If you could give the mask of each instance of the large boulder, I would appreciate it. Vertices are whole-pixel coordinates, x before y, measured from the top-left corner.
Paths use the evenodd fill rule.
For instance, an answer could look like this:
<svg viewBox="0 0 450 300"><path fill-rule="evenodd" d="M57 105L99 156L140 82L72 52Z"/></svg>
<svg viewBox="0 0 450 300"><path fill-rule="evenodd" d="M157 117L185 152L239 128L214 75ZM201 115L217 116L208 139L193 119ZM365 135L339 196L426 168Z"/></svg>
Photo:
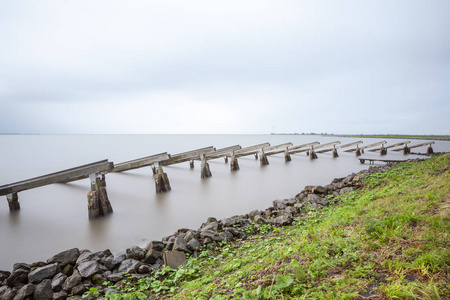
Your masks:
<svg viewBox="0 0 450 300"><path fill-rule="evenodd" d="M62 286L65 281L67 278L67 276L66 275L62 273L58 273L53 277L51 285L52 286L52 290L58 292L62 290Z"/></svg>
<svg viewBox="0 0 450 300"><path fill-rule="evenodd" d="M34 293L33 296L33 300L52 300L53 298L53 293L52 289L51 280L49 279L45 279L35 287Z"/></svg>
<svg viewBox="0 0 450 300"><path fill-rule="evenodd" d="M85 261L87 262L82 262L82 263L78 265L78 269L79 273L82 277L83 278L91 278L92 276L101 272L100 264L96 261Z"/></svg>
<svg viewBox="0 0 450 300"><path fill-rule="evenodd" d="M82 283L82 278L78 271L76 270L74 270L73 274L66 279L62 287L65 291L69 292L76 286Z"/></svg>
<svg viewBox="0 0 450 300"><path fill-rule="evenodd" d="M146 247L147 250L154 249L158 251L163 251L165 249L166 245L167 244L161 241L153 241L149 243L148 243Z"/></svg>
<svg viewBox="0 0 450 300"><path fill-rule="evenodd" d="M62 267L66 266L68 264L75 264L77 260L80 255L80 252L78 248L74 248L59 253L54 256L47 261L50 264L57 263Z"/></svg>
<svg viewBox="0 0 450 300"><path fill-rule="evenodd" d="M140 260L144 259L146 254L146 250L141 248L138 246L132 246L132 247L126 250L126 259L129 259Z"/></svg>
<svg viewBox="0 0 450 300"><path fill-rule="evenodd" d="M174 251L178 251L189 252L191 251L187 248L187 244L186 242L182 236L178 236L175 240L174 242L173 249Z"/></svg>
<svg viewBox="0 0 450 300"><path fill-rule="evenodd" d="M63 300L67 299L68 295L65 291L60 291L58 292L53 294L53 300Z"/></svg>
<svg viewBox="0 0 450 300"><path fill-rule="evenodd" d="M162 252L155 249L150 249L147 253L147 254L143 262L147 264L154 264L158 258L159 258L162 256Z"/></svg>
<svg viewBox="0 0 450 300"><path fill-rule="evenodd" d="M0 299L5 300L13 300L13 299L17 292L17 288L11 288L7 286L1 286L0 289Z"/></svg>
<svg viewBox="0 0 450 300"><path fill-rule="evenodd" d="M132 259L125 259L120 265L118 269L118 272L121 273L135 273L136 271L142 263L139 261Z"/></svg>
<svg viewBox="0 0 450 300"><path fill-rule="evenodd" d="M28 277L29 271L22 269L18 269L14 271L13 271L10 276L6 279L6 284L10 287L21 287L25 284L28 283Z"/></svg>
<svg viewBox="0 0 450 300"><path fill-rule="evenodd" d="M29 283L29 284L24 285L17 293L13 299L14 300L23 300L31 298L35 289L35 287L33 284ZM4 299L3 297L0 299Z"/></svg>
<svg viewBox="0 0 450 300"><path fill-rule="evenodd" d="M293 221L293 219L288 216L283 215L272 219L271 218L271 223L274 225L280 226L284 226L291 225Z"/></svg>
<svg viewBox="0 0 450 300"><path fill-rule="evenodd" d="M41 282L45 279L49 279L56 275L60 269L59 268L58 263L54 263L43 267L35 269L28 274L28 279L30 283L37 284Z"/></svg>
<svg viewBox="0 0 450 300"><path fill-rule="evenodd" d="M199 251L201 246L199 242L196 238L194 238L190 240L187 245L187 248L192 251Z"/></svg>

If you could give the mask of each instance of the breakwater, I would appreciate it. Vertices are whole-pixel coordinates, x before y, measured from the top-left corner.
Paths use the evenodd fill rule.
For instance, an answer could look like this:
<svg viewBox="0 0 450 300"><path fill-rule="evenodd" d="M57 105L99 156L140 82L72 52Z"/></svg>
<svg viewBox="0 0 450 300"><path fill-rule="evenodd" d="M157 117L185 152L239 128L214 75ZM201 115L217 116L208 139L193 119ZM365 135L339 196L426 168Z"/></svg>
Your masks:
<svg viewBox="0 0 450 300"><path fill-rule="evenodd" d="M263 226L267 224L274 226L288 226L297 218L311 209L320 209L331 204L329 200L342 193L347 193L359 188L360 180L375 172L383 172L392 168L392 164L382 166L372 166L368 169L340 178L335 178L330 184L322 186L316 185L308 185L299 193L292 198L273 201L273 205L263 210L254 210L246 214L219 219L211 217L196 230L185 228L180 229L159 241L152 241L144 248L133 246L115 255L109 250L94 252L75 248L58 253L44 262L38 262L30 264L20 263L15 263L12 272L0 271L0 299L25 299L32 295L39 299L66 299L70 294L80 298L88 287L95 287L105 293L111 293L118 292L101 286L102 281L118 282L124 278L124 272L139 278L149 276L164 265L176 268L185 261L187 255L197 256L200 251L213 247L219 247L221 242L247 238L246 228L253 226Z"/></svg>

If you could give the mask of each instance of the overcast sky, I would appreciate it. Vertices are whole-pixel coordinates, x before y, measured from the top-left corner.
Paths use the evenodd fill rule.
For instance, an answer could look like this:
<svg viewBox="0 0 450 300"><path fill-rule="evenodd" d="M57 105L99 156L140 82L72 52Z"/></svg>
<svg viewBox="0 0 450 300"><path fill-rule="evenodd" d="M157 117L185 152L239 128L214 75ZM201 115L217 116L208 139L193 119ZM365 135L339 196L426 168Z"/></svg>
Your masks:
<svg viewBox="0 0 450 300"><path fill-rule="evenodd" d="M0 0L0 133L259 133L284 132L450 134L450 1L421 0L379 1L344 0L274 1L166 1L56 0L50 1Z"/></svg>

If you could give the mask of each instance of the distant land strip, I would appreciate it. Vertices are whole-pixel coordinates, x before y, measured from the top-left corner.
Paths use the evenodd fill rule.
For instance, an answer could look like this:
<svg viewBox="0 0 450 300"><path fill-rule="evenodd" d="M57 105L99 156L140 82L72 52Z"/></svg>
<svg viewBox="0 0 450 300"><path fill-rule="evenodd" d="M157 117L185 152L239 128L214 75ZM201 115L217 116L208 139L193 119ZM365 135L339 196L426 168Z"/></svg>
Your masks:
<svg viewBox="0 0 450 300"><path fill-rule="evenodd" d="M387 138L408 139L416 139L435 140L441 140L450 141L450 135L400 135L402 134L396 135L357 135L337 134L326 134L323 136L330 136L345 137L366 138Z"/></svg>

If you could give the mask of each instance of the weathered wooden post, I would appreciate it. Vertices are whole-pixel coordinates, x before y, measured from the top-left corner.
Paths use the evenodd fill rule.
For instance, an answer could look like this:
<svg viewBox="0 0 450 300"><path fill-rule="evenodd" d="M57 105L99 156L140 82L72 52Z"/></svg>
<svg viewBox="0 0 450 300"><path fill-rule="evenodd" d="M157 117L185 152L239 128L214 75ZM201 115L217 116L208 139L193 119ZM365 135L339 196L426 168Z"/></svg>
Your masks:
<svg viewBox="0 0 450 300"><path fill-rule="evenodd" d="M210 170L209 165L207 162L205 155L206 154L202 154L200 155L201 163L201 178L205 178L213 176Z"/></svg>
<svg viewBox="0 0 450 300"><path fill-rule="evenodd" d="M316 159L318 158L316 152L315 154L314 148L312 145L310 149L310 155L309 153L310 159Z"/></svg>
<svg viewBox="0 0 450 300"><path fill-rule="evenodd" d="M108 198L107 192L103 185L103 181L101 176L97 173L92 173L89 177L91 185L91 192L90 190L87 197L88 199L88 210L89 218L95 218L100 216L104 216L113 212L111 204Z"/></svg>
<svg viewBox="0 0 450 300"><path fill-rule="evenodd" d="M387 155L387 150L384 146L384 144L382 144L380 150L380 155Z"/></svg>
<svg viewBox="0 0 450 300"><path fill-rule="evenodd" d="M339 156L337 150L334 144L333 147L332 153L334 158L340 157Z"/></svg>
<svg viewBox="0 0 450 300"><path fill-rule="evenodd" d="M356 147L356 156L361 156L361 154L364 153L364 152L365 151L360 149L358 145ZM360 152L362 151L362 153Z"/></svg>
<svg viewBox="0 0 450 300"><path fill-rule="evenodd" d="M231 154L230 165L230 170L232 171L236 171L240 169L238 161L235 155L234 150Z"/></svg>
<svg viewBox="0 0 450 300"><path fill-rule="evenodd" d="M409 147L405 144L403 149L403 153L404 155L409 154L410 154L410 150L411 151Z"/></svg>
<svg viewBox="0 0 450 300"><path fill-rule="evenodd" d="M190 168L193 169L194 167L194 160L191 160L190 163Z"/></svg>
<svg viewBox="0 0 450 300"><path fill-rule="evenodd" d="M260 165L268 165L269 163L269 162L265 153L263 149L262 148L259 154L260 158Z"/></svg>
<svg viewBox="0 0 450 300"><path fill-rule="evenodd" d="M434 152L432 146L431 148L431 144L428 144L427 151L425 152L429 155L433 154Z"/></svg>
<svg viewBox="0 0 450 300"><path fill-rule="evenodd" d="M285 162L291 161L291 156L289 151L289 147L288 145L285 149L284 155L285 157Z"/></svg>
<svg viewBox="0 0 450 300"><path fill-rule="evenodd" d="M167 175L163 170L161 165L158 161L156 168L155 166L156 174L154 175L156 191L158 193L170 191L171 189L170 183Z"/></svg>
<svg viewBox="0 0 450 300"><path fill-rule="evenodd" d="M18 195L17 193L14 193L6 195L10 211L20 210L20 204L18 200Z"/></svg>

